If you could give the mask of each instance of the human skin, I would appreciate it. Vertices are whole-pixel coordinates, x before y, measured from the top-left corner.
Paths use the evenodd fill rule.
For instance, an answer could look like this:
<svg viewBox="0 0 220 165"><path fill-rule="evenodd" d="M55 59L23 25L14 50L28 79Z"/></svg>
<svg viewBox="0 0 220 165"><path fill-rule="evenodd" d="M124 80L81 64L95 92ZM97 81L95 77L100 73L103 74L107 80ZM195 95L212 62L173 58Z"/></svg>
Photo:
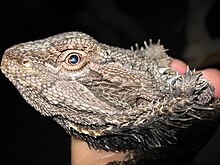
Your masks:
<svg viewBox="0 0 220 165"><path fill-rule="evenodd" d="M71 141L71 165L103 165L109 162L118 160L122 160L126 153L116 152L109 152L102 150L96 150L91 147L89 147L87 143L72 136ZM215 88L215 96L220 98L220 71L216 69L208 68L210 69L201 70L197 72L204 72L203 77L211 81ZM183 74L186 70L187 66L184 62L177 59L173 59L171 65L172 70L176 70L181 74Z"/></svg>

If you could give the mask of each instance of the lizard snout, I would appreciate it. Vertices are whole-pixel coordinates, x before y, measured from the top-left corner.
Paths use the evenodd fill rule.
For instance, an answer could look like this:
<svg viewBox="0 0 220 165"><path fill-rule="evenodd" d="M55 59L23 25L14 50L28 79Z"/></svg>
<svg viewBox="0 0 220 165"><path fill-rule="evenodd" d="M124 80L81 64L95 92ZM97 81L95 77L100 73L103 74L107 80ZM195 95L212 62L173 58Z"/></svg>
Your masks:
<svg viewBox="0 0 220 165"><path fill-rule="evenodd" d="M28 70L31 70L32 64L31 60L21 52L17 51L14 51L15 50L14 47L10 47L12 48L7 49L3 55L1 62L1 67L0 67L2 72L6 77L14 79L12 77L23 77L27 76L27 73L31 72ZM13 50L14 53L12 53Z"/></svg>

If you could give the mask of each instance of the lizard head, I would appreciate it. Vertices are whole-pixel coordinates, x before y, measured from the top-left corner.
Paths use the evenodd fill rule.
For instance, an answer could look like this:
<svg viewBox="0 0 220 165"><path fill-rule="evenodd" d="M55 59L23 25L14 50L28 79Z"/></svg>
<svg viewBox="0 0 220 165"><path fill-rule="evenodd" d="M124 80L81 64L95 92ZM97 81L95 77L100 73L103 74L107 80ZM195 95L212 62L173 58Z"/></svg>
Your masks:
<svg viewBox="0 0 220 165"><path fill-rule="evenodd" d="M116 59L113 58L120 49L107 46L103 44L99 44L95 39L83 33L75 32L70 32L57 35L41 40L18 44L6 50L3 56L1 64L1 70L6 76L15 86L26 101L42 114L51 117L64 127L70 135L75 132L81 136L86 135L94 137L104 135L106 131L108 132L122 123L127 124L127 120L128 114L135 99L131 94L130 103L127 99L132 88L128 90L119 85L127 86L129 81L136 78L134 74L129 73L126 68L119 64L114 65ZM132 76L130 80L125 75L122 79L123 73ZM124 91L124 96L119 95ZM139 80L135 83L140 85ZM127 113L124 112L127 108ZM127 52L131 52L129 49Z"/></svg>
<svg viewBox="0 0 220 165"><path fill-rule="evenodd" d="M173 85L177 93L181 93L182 89L186 91L186 86L191 88L187 94L192 93L191 86L197 83L200 76L199 74L186 74L186 78L178 82L178 85L184 84L181 90L172 84L180 77L168 68L170 60L166 54L164 48L158 44L138 50L127 50L99 43L91 37L83 33L77 32L70 32L53 36L45 39L19 44L12 47L5 51L1 64L1 70L15 86L26 101L42 114L51 117L59 123L70 135L74 135L85 140L96 149L101 148L108 150L146 150L145 146L152 147L159 147L163 141L170 143L175 139L172 131L167 128L169 115L174 106L178 105L179 111L185 113L185 102L189 103L187 95L185 100L181 97L177 97L173 100L167 98L172 98L175 92L171 91L169 84ZM208 97L208 102L213 98L213 92L212 96ZM170 78L173 83L166 83Z"/></svg>
<svg viewBox="0 0 220 165"><path fill-rule="evenodd" d="M137 98L143 94L139 88L147 78L145 71L138 71L142 68L147 68L141 58L146 55L140 53L139 58L135 59L133 51L109 46L99 43L91 37L83 33L77 32L71 32L56 35L45 39L24 43L13 46L5 51L1 64L1 70L15 86L26 101L42 114L51 117L59 123L69 134L78 136L90 143L93 147L97 148L101 147L116 150L126 149L125 144L118 149L119 143L113 148L114 141L107 144L107 140L94 143L100 137L105 137L109 135L117 134L118 130L134 127L139 123L143 123L145 119L141 118L138 122L136 117L140 114L136 104ZM136 136L132 138L140 141ZM116 137L112 136L112 141ZM99 143L99 147L95 146Z"/></svg>

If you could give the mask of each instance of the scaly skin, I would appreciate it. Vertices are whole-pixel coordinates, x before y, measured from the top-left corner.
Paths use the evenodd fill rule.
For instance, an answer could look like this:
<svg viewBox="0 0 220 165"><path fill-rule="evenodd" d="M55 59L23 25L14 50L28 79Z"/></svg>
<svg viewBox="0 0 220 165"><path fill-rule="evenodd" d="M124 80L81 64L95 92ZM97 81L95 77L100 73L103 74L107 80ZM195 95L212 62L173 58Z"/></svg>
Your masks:
<svg viewBox="0 0 220 165"><path fill-rule="evenodd" d="M157 155L163 155L161 160L165 163L164 155L170 158L170 155L178 150L179 154L171 159L178 160L185 153L197 151L205 142L208 138L204 137L203 142L195 142L191 136L191 132L199 137L203 135L198 126L209 126L214 124L217 119L220 107L219 100L214 95L214 88L209 81L201 77L203 73L197 73L188 69L186 73L181 75L170 69L170 62L171 58L166 54L166 51L160 43L154 44L144 44L144 48L139 48L128 50L102 44L86 34L78 32L70 32L57 35L41 40L19 44L8 49L4 54L1 64L1 70L15 86L27 102L43 115L51 117L61 125L71 136L75 136L86 141L91 146L96 149L103 149L109 151L125 151L130 152L124 162L133 164L140 161L140 155L146 155L153 158ZM185 144L193 145L195 145L191 148ZM135 160L130 158L135 156ZM177 148L181 148L180 152Z"/></svg>

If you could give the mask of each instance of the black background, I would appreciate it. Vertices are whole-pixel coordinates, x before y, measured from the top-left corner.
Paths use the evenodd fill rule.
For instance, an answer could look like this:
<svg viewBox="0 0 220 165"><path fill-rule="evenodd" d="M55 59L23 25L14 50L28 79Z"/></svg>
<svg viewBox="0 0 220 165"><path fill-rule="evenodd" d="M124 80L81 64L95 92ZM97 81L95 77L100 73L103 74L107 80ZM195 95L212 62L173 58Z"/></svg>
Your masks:
<svg viewBox="0 0 220 165"><path fill-rule="evenodd" d="M136 42L142 44L144 40L151 38L156 42L158 39L171 51L167 52L173 57L182 59L182 54L186 44L186 26L188 6L188 2L173 0L168 1L158 0L151 1L105 0L49 1L41 0L35 1L27 0L7 1L1 1L0 20L0 52L1 56L8 47L18 43L42 38L59 33L69 31L82 31L88 33L99 41L108 44L128 48ZM13 86L1 72L0 77L0 100L1 104L0 108L1 116L1 165L23 164L24 165L46 165L50 164L57 165L61 165L70 164L70 138L60 126L50 119L42 116L29 105L25 102ZM199 165L206 165L211 164L215 165L220 164L220 131L219 128L214 137L204 149L200 152L195 161ZM206 20L206 24L212 37L220 37L220 19L219 14L220 9L219 2L216 1ZM220 67L215 65L211 67Z"/></svg>

